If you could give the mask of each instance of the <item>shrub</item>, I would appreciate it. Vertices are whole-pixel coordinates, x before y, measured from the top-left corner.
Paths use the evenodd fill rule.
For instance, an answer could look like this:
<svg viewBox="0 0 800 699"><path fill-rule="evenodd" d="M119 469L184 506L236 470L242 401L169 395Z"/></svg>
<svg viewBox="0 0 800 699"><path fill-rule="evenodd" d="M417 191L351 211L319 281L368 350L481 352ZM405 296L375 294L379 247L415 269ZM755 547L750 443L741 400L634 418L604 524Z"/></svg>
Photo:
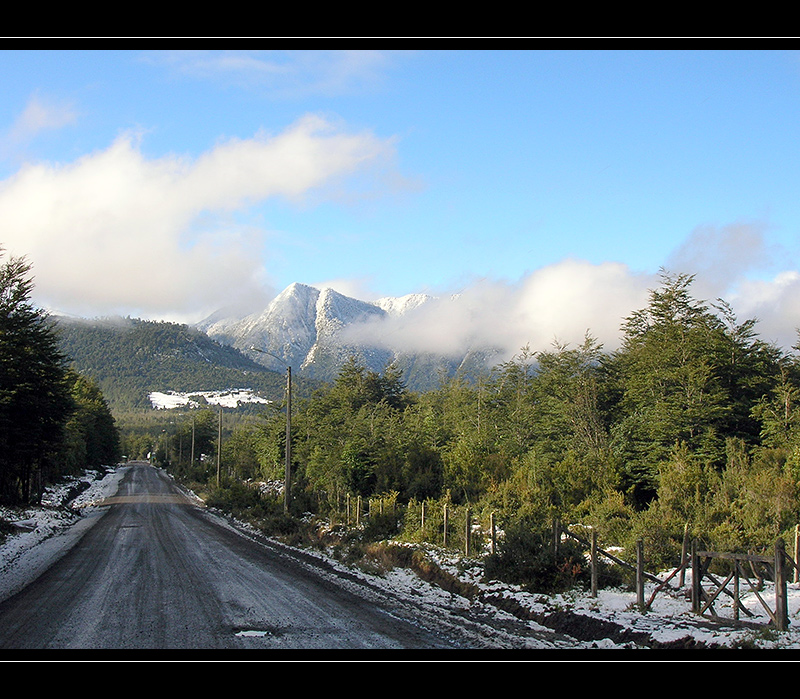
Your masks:
<svg viewBox="0 0 800 699"><path fill-rule="evenodd" d="M399 521L397 515L391 511L387 513L371 513L365 520L363 535L364 541L378 541L395 537L399 530Z"/></svg>
<svg viewBox="0 0 800 699"><path fill-rule="evenodd" d="M590 569L579 543L567 539L560 542L557 553L554 549L551 532L531 525L528 520L519 520L507 529L504 538L498 546L498 552L487 557L484 570L487 578L520 585L524 589L531 592L546 593L564 592L577 584L586 585L590 580Z"/></svg>
<svg viewBox="0 0 800 699"><path fill-rule="evenodd" d="M252 514L254 509L260 509L261 503L261 497L258 490L245 484L238 480L234 480L211 490L208 496L207 505L228 512L238 517L244 514Z"/></svg>

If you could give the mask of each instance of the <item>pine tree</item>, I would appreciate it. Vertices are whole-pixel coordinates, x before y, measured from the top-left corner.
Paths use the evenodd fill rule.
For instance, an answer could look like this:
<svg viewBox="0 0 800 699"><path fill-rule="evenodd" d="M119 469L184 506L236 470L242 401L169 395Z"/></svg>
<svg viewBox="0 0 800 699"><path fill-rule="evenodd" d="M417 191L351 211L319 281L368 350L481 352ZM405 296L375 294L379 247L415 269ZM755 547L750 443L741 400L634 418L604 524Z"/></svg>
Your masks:
<svg viewBox="0 0 800 699"><path fill-rule="evenodd" d="M623 325L623 346L614 359L620 381L622 418L615 426L615 443L626 471L623 476L635 501L642 504L656 495L659 464L667 459L676 443L685 443L693 451L704 448L719 456L721 445L713 429L727 411L724 394L714 367L713 356L714 336L721 332L721 324L704 303L695 300L689 291L694 278L688 275L673 276L662 273L662 288L651 291L649 306L630 315Z"/></svg>
<svg viewBox="0 0 800 699"><path fill-rule="evenodd" d="M120 441L115 422L107 403L96 382L70 369L68 376L71 387L71 393L75 406L66 426L68 448L67 463L75 470L110 465L118 461L120 454Z"/></svg>
<svg viewBox="0 0 800 699"><path fill-rule="evenodd" d="M713 307L694 298L689 290L695 278L691 275L671 275L663 272L661 288L651 291L649 306L630 315L623 326L623 343L613 362L620 389L619 418L615 426L615 445L627 471L624 475L639 505L656 495L659 465L669 460L676 446L683 445L705 464L720 469L726 464L726 440L734 438L756 443L760 426L751 416L757 401L774 385L778 358L777 350L754 338L754 320L739 324L728 306L722 302Z"/></svg>
<svg viewBox="0 0 800 699"><path fill-rule="evenodd" d="M8 502L30 502L54 467L54 456L61 444L63 426L73 406L66 378L65 358L60 352L56 333L46 314L34 307L30 300L33 283L30 275L31 267L23 258L11 257L0 268L0 500Z"/></svg>

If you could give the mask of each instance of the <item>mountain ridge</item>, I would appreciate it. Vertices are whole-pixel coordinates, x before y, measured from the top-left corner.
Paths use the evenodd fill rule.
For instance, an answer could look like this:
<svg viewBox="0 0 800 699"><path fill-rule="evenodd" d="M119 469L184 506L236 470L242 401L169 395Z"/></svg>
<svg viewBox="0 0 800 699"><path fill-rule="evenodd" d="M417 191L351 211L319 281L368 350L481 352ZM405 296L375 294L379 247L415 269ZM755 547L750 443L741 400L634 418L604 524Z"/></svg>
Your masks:
<svg viewBox="0 0 800 699"><path fill-rule="evenodd" d="M343 294L329 287L319 288L296 282L284 288L263 310L246 315L221 317L218 312L194 326L219 343L232 346L266 367L278 371L288 366L307 377L324 381L333 380L344 362L353 355L369 369L380 372L392 362L403 371L410 389L425 390L438 383L442 374L451 375L458 371L470 374L481 370L499 352L491 347L464 347L455 352L440 352L408 347L403 333L413 331L415 318L419 318L440 298L424 294L411 294L400 297L385 297L372 301L364 301ZM384 321L404 321L391 325Z"/></svg>

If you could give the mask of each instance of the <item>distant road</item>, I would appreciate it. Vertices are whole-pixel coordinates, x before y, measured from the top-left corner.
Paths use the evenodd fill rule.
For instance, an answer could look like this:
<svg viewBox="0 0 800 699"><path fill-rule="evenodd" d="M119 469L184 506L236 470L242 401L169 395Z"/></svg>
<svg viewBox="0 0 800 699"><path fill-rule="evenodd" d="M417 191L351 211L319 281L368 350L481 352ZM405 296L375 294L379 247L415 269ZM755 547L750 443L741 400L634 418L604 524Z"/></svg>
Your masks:
<svg viewBox="0 0 800 699"><path fill-rule="evenodd" d="M182 495L162 472L143 463L134 465L123 479L117 495L106 502L108 510L66 555L21 592L0 604L0 649L386 649L455 647L456 642L414 623L407 613L398 613L381 594L359 594L357 583L307 557L245 537Z"/></svg>

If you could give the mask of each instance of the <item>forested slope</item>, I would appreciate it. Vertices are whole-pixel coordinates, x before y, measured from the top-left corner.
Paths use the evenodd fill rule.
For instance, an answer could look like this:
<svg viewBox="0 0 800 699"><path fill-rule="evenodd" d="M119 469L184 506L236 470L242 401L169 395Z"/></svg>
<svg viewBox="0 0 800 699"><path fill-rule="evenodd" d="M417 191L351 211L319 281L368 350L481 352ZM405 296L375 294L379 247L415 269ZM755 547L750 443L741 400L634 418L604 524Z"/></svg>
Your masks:
<svg viewBox="0 0 800 699"><path fill-rule="evenodd" d="M57 321L61 348L77 370L95 379L112 408L117 411L151 407L148 398L150 391L183 391L224 390L234 388L250 388L273 400L282 400L285 381L281 374L268 370L248 358L234 348L221 345L200 332L181 324L125 318L90 320L74 320L61 317Z"/></svg>
<svg viewBox="0 0 800 699"><path fill-rule="evenodd" d="M69 366L59 346L59 340L50 317L32 304L30 298L33 285L30 265L21 257L6 258L0 247L0 503L23 504L37 501L46 485L67 474L75 474L88 467L93 468L115 463L119 456L119 436L107 402L95 382Z"/></svg>

